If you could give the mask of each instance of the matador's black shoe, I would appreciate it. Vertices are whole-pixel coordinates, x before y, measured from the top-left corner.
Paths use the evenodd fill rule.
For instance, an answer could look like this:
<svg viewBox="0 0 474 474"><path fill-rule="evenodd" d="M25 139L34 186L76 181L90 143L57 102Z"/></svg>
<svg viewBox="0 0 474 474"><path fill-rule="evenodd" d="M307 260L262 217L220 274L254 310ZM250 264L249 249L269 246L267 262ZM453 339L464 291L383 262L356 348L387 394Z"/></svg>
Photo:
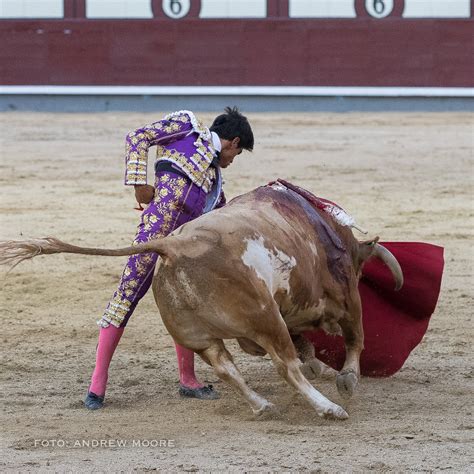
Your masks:
<svg viewBox="0 0 474 474"><path fill-rule="evenodd" d="M104 398L103 396L99 396L94 393L89 391L84 401L84 403L85 407L91 410L96 410L102 408L104 404Z"/></svg>
<svg viewBox="0 0 474 474"><path fill-rule="evenodd" d="M182 397L193 398L208 400L217 399L221 397L218 392L214 390L212 385L208 385L200 388L194 388L196 389L185 387L181 385L179 389L179 393Z"/></svg>

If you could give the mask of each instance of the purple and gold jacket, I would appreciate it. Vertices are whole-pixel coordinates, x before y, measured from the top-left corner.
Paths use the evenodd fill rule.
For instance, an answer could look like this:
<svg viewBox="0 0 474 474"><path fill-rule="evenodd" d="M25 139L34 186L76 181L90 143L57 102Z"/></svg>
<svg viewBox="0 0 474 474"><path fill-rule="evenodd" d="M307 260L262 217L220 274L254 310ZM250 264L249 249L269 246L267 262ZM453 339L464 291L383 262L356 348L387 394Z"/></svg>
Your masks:
<svg viewBox="0 0 474 474"><path fill-rule="evenodd" d="M126 138L126 162L125 185L140 185L147 184L147 173L148 151L151 146L157 146L157 160L165 160L175 164L196 185L209 193L216 178L216 169L210 165L216 153L212 140L211 133L190 111L183 110L167 115L161 120L138 129L128 134Z"/></svg>

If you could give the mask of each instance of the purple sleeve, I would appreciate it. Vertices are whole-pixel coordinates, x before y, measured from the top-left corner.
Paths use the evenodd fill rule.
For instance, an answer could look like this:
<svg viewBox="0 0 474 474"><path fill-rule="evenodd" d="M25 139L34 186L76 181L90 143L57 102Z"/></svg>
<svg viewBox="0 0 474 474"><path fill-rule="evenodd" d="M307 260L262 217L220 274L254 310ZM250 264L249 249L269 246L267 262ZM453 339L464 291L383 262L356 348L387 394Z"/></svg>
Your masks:
<svg viewBox="0 0 474 474"><path fill-rule="evenodd" d="M162 120L140 128L130 133L126 136L126 153L125 157L126 161L125 185L142 185L147 183L147 171L148 151L150 147L158 144L165 145L179 139L184 136L192 130L191 123L177 120Z"/></svg>

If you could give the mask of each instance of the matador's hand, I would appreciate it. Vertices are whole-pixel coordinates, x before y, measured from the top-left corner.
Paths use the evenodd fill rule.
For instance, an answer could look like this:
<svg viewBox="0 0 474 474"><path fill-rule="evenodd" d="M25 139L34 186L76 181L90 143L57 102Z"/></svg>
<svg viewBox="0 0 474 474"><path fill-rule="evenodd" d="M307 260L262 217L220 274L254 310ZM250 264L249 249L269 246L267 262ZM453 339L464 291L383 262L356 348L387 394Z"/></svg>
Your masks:
<svg viewBox="0 0 474 474"><path fill-rule="evenodd" d="M155 188L153 186L149 185L135 185L134 187L135 191L135 195L136 199L139 204L148 204L153 200L155 192Z"/></svg>

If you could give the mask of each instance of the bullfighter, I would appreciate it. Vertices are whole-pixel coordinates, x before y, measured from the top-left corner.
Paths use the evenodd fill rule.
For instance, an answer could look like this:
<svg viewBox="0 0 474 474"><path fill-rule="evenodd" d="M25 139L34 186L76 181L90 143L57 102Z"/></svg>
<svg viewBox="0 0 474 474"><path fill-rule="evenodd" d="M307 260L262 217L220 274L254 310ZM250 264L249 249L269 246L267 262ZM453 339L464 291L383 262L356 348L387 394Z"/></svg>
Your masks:
<svg viewBox="0 0 474 474"><path fill-rule="evenodd" d="M253 151L254 137L249 121L235 108L226 107L225 113L215 118L210 128L205 127L192 112L184 110L169 114L161 120L137 129L126 136L126 157L125 185L134 186L136 199L142 214L133 245L167 235L183 224L215 208L221 207L226 203L222 187L221 168L227 168L243 150ZM103 408L110 362L126 326L138 303L150 287L157 258L157 253L130 256L126 265L117 289L98 323L100 327L95 367L84 404L87 408L93 410ZM205 386L196 377L194 370L194 352L176 344L180 383L179 392L181 396L203 399L216 399L218 395L211 385ZM155 166L155 186L147 185L147 171L148 151L151 146L156 146L157 152ZM140 204L146 204L144 211Z"/></svg>

